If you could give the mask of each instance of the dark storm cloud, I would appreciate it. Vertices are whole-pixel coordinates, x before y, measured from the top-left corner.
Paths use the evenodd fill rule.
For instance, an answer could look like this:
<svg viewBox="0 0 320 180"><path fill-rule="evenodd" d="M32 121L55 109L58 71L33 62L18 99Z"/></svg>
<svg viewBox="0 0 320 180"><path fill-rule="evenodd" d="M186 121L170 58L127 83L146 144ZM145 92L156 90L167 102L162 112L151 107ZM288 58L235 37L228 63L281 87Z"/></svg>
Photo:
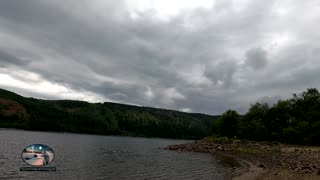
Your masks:
<svg viewBox="0 0 320 180"><path fill-rule="evenodd" d="M2 20L9 21L17 24L18 25L26 25L30 27L33 26L35 31L39 28L46 26L52 26L60 24L61 20L63 21L66 17L64 12L60 9L52 7L44 1L37 1L33 0L26 2L28 1L11 0L13 1L0 1L0 15ZM63 6L63 3L60 4Z"/></svg>
<svg viewBox="0 0 320 180"><path fill-rule="evenodd" d="M246 65L250 66L255 69L259 69L262 68L267 65L267 52L264 50L260 48L255 48L248 50L246 53Z"/></svg>
<svg viewBox="0 0 320 180"><path fill-rule="evenodd" d="M273 97L268 96L264 96L257 100L257 102L262 103L266 103L270 106L274 105L276 103L281 99L283 99L282 97L278 96L271 96Z"/></svg>
<svg viewBox="0 0 320 180"><path fill-rule="evenodd" d="M26 65L29 61L25 59L21 59L17 57L16 56L9 53L0 49L0 62L2 66L10 64L8 65Z"/></svg>
<svg viewBox="0 0 320 180"><path fill-rule="evenodd" d="M136 12L137 18L132 18L124 1L77 1L73 0L63 1L23 1L0 1L0 69L1 87L8 88L23 94L47 98L77 98L83 100L99 101L110 100L118 102L149 106L218 114L230 108L245 112L250 104L258 100L273 102L280 97L286 97L292 93L301 91L309 87L319 87L320 81L318 77L320 72L319 55L319 36L317 23L320 19L320 7L317 1L302 2L298 1L287 2L269 1L231 1L217 0L214 6L208 9L194 9L182 12L166 21L158 20L152 12Z"/></svg>

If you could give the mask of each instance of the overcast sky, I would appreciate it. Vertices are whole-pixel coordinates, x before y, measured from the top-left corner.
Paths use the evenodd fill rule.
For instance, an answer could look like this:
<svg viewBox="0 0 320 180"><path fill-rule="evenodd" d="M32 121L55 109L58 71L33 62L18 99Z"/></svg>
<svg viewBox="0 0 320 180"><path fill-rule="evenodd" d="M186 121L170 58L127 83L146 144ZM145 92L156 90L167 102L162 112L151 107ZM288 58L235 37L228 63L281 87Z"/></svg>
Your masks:
<svg viewBox="0 0 320 180"><path fill-rule="evenodd" d="M234 109L242 113L246 112L251 103L262 101L273 103L280 98L287 98L293 93L302 91L312 87L320 88L320 1L316 0L232 0L120 0L66 0L62 1L42 0L1 0L0 5L0 87L20 94L24 96L48 99L74 99L95 102L108 101L193 112L220 114L229 109Z"/></svg>

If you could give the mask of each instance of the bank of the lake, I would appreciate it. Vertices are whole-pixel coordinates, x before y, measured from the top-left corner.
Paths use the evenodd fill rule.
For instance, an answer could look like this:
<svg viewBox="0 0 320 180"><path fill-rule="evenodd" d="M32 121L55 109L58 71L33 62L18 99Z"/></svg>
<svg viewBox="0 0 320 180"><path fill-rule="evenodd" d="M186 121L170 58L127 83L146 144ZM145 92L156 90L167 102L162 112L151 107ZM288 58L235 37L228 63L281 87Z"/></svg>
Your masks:
<svg viewBox="0 0 320 180"><path fill-rule="evenodd" d="M238 169L239 171L234 174L233 179L320 179L320 147L300 146L266 142L259 142L235 140L225 139L221 138L217 141L210 138L201 140L184 144L168 146L164 149L178 151L187 151L209 153L219 157L230 158L239 162L237 163L243 167Z"/></svg>

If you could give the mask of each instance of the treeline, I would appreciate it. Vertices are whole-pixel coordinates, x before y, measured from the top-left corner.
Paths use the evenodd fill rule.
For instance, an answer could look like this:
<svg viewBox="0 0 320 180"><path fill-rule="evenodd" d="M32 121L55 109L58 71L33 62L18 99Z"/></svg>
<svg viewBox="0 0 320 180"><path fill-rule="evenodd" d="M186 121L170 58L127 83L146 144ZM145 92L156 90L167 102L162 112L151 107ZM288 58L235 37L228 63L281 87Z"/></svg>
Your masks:
<svg viewBox="0 0 320 180"><path fill-rule="evenodd" d="M221 136L235 137L244 139L262 141L276 141L294 144L299 144L320 145L320 94L318 90L314 88L311 88L299 94L293 94L292 98L285 100L279 100L277 103L270 107L266 104L262 103L257 103L253 105L245 115L241 116L234 110L228 110L216 121L212 122L212 129L215 134Z"/></svg>
<svg viewBox="0 0 320 180"><path fill-rule="evenodd" d="M211 134L211 130L210 125L217 116L212 116L200 114L185 113L176 111L127 105L114 103L90 103L82 101L64 100L53 101L30 98L26 98L8 91L0 89L0 127L28 129L29 130L52 131L74 132L100 134L125 135L138 136L198 139Z"/></svg>

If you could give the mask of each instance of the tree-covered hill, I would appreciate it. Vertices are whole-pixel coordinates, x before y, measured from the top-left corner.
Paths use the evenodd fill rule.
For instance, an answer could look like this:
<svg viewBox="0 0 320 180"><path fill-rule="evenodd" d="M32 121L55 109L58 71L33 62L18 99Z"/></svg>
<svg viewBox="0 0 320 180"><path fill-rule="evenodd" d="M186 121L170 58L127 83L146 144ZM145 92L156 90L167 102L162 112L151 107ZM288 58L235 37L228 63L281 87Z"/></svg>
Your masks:
<svg viewBox="0 0 320 180"><path fill-rule="evenodd" d="M53 131L74 132L100 134L126 135L156 137L179 138L201 138L211 134L210 124L219 117L201 114L180 112L171 110L167 110L147 107L142 107L108 102L102 103L90 103L82 101L66 100L44 100L32 98L26 98L9 91L0 89L0 127L27 129L30 130Z"/></svg>

